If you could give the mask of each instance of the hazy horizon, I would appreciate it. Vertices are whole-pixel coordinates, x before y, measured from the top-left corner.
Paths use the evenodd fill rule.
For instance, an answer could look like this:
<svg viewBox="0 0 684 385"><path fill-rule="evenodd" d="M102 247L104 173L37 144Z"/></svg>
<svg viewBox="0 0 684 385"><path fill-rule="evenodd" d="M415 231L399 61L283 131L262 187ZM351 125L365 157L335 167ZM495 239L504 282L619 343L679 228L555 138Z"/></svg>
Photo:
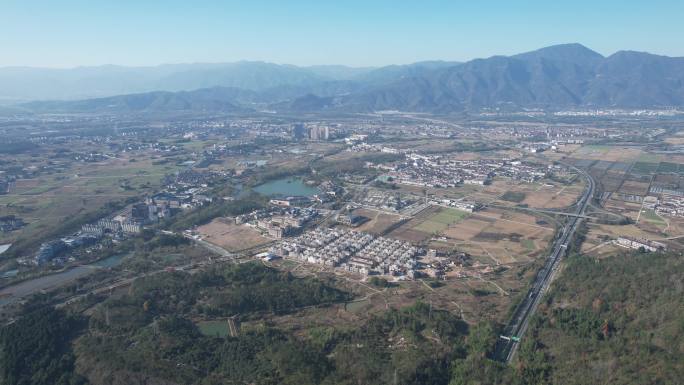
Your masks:
<svg viewBox="0 0 684 385"><path fill-rule="evenodd" d="M468 58L461 60L451 60L440 58L429 58L410 62L394 63L387 63L378 65L358 66L336 63L302 64L297 64L285 62L278 62L270 60L244 59L240 59L229 61L222 61L208 62L198 61L176 62L167 62L145 65L132 65L116 63L105 63L89 65L59 66L43 66L21 65L0 66L0 69L16 68L58 70L66 70L84 68L113 67L132 68L151 68L167 66L200 65L217 65L243 63L261 63L285 66L292 66L304 68L311 67L333 67L337 66L355 69L364 69L379 68L396 65L408 65L425 62L452 62L465 63L472 60L485 59L497 56L513 56L530 52L545 48L556 46L578 44L583 46L605 57L609 57L615 53L627 51L648 53L649 54L671 57L684 57L684 55L680 56L676 56L666 55L655 52L635 50L627 47L608 53L598 51L587 45L580 42L562 42L529 50L504 55L504 54L493 53L485 56Z"/></svg>

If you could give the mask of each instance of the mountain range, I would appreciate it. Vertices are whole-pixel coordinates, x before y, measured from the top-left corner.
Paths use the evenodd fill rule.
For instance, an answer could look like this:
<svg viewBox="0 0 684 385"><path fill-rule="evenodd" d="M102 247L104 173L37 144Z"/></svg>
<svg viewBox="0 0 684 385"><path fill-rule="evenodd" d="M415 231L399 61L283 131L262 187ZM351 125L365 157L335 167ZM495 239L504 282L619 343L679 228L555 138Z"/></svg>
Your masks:
<svg viewBox="0 0 684 385"><path fill-rule="evenodd" d="M18 100L53 100L22 103L20 107L35 111L69 111L152 112L172 110L223 111L273 110L278 111L351 111L364 112L386 110L445 113L495 107L518 108L660 108L684 106L684 59L631 51L621 51L606 57L579 44L562 44L512 56L495 56L463 63L435 61L375 68L354 68L342 66L323 66L301 67L258 62L243 62L224 64L185 64L135 68L111 66L57 70L22 68L0 68L0 98Z"/></svg>

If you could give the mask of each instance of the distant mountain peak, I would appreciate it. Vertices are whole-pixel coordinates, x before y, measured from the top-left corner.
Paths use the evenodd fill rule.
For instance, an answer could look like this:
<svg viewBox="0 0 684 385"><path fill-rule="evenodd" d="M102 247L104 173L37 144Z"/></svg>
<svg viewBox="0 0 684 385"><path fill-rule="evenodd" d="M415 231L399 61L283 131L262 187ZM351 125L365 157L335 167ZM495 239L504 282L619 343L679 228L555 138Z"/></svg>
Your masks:
<svg viewBox="0 0 684 385"><path fill-rule="evenodd" d="M579 43L569 43L545 47L540 49L512 56L518 58L541 58L574 62L577 61L598 61L605 58L604 56L594 51Z"/></svg>
<svg viewBox="0 0 684 385"><path fill-rule="evenodd" d="M99 95L117 94L122 96L74 102L48 102L28 104L23 107L36 111L176 111L239 111L261 109L284 111L315 111L334 110L357 111L389 110L435 112L446 113L500 105L557 109L596 106L638 108L684 106L684 58L674 58L633 51L621 51L606 57L578 43L551 46L513 56L494 56L462 63L438 61L430 61L376 68L355 68L340 66L320 66L300 67L260 62L244 62L217 64L176 65L133 69L124 67L72 70L0 70L0 99L12 100L29 99L35 95L47 95L53 99L74 98L97 89ZM177 91L193 89L197 91L169 93L143 93L158 90ZM144 94L132 95L131 89Z"/></svg>

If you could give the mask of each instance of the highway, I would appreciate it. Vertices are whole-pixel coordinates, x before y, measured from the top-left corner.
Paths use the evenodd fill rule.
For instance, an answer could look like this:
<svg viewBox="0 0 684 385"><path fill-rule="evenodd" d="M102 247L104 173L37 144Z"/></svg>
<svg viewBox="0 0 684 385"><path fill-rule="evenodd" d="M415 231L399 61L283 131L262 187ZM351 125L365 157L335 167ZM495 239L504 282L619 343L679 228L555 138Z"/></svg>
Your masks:
<svg viewBox="0 0 684 385"><path fill-rule="evenodd" d="M494 359L501 362L507 363L511 361L528 326L530 319L534 314L544 294L547 290L557 271L560 261L565 254L576 230L584 216L585 209L590 203L594 193L595 183L592 177L583 170L572 167L579 173L584 176L587 181L587 187L578 201L574 215L568 217L568 221L557 236L553 244L552 252L548 257L543 267L537 274L526 296L517 307L503 333L498 339L494 351Z"/></svg>

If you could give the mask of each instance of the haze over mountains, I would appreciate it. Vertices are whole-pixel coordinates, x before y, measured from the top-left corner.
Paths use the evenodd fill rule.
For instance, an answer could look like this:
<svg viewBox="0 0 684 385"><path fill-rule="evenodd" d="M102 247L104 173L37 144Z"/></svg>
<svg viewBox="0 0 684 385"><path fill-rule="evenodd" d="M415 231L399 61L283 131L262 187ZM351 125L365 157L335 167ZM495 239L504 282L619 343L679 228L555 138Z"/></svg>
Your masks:
<svg viewBox="0 0 684 385"><path fill-rule="evenodd" d="M436 61L378 68L353 68L342 66L323 66L301 67L258 62L243 62L224 64L185 64L135 68L114 66L67 69L0 68L0 100L54 100L26 103L20 107L36 111L133 112L152 112L172 110L223 111L273 110L280 111L367 111L390 110L444 113L493 107L522 108L580 108L584 107L657 108L684 106L684 58L675 58L630 51L621 51L605 57L579 44L563 44L512 56L498 56L461 63Z"/></svg>

